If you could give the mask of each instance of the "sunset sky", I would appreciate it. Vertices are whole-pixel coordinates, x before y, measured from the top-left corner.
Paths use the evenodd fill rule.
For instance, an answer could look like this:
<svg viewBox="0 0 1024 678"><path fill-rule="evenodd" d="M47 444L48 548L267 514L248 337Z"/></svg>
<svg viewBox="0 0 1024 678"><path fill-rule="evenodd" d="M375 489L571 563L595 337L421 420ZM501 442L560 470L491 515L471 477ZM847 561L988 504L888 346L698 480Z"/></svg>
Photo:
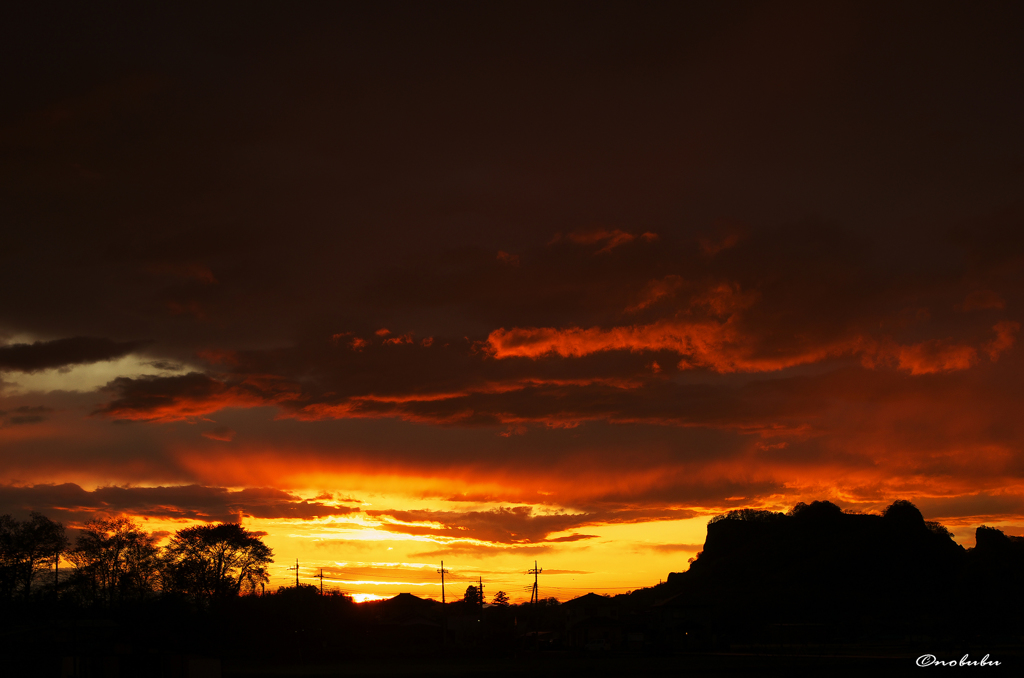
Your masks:
<svg viewBox="0 0 1024 678"><path fill-rule="evenodd" d="M275 549L273 587L324 570L326 584L355 594L440 596L439 561L449 568L448 601L482 576L488 601L497 590L528 600L534 560L542 567L541 595L564 599L654 585L700 551L709 517L737 507L783 509L818 498L866 513L907 498L970 547L978 524L1024 535L1024 353L1019 345L1024 306L1024 27L1019 3L417 3L21 5L0 9L0 512L24 517L34 509L73 528L92 518L125 514L164 534L201 521L240 521Z"/></svg>

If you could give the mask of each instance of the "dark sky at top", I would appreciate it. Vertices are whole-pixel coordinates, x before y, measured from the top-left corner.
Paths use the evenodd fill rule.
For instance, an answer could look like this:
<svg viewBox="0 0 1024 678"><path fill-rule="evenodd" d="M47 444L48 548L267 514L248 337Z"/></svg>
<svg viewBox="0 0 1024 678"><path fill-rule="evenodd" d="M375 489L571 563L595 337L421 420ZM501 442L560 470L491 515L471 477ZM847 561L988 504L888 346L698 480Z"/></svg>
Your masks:
<svg viewBox="0 0 1024 678"><path fill-rule="evenodd" d="M866 506L914 497L929 516L1024 516L1019 331L1024 263L1024 27L1020 3L247 3L21 4L0 13L0 441L5 483L113 483L309 487L278 475L283 467L317 473L398 473L459 479L467 493L486 477L492 501L549 501L611 519L611 510L649 511L770 504L807 496ZM86 390L17 386L89 366L104 369L134 355L149 371L111 372Z"/></svg>
<svg viewBox="0 0 1024 678"><path fill-rule="evenodd" d="M487 289L468 289L475 257L541 248L558 232L600 228L659 233L666 248L702 237L805 227L848 256L850 246L865 250L856 264L884 268L882 276L946 275L965 244L954 237L1020 214L1022 96L1019 10L1012 4L912 4L484 3L175 5L170 7L30 5L6 14L3 42L4 324L54 337L74 332L130 339L153 338L175 348L209 340L241 347L291 341L302 332L396 324L425 332L489 332L494 326L608 322L607 312L574 298L496 301ZM766 235L775 253L814 268L814 234ZM204 325L169 322L152 308L172 303L219 319ZM223 284L204 290L201 266Z"/></svg>

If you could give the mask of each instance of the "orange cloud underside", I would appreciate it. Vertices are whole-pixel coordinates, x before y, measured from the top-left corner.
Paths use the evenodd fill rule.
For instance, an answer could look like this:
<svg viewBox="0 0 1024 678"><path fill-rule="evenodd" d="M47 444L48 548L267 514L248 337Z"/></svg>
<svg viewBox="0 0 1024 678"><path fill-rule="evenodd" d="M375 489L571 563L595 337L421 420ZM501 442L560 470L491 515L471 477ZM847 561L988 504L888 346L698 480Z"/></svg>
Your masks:
<svg viewBox="0 0 1024 678"><path fill-rule="evenodd" d="M720 373L777 371L842 355L860 355L866 367L893 365L914 375L967 369L978 361L978 348L936 339L902 346L889 339L880 341L859 335L825 345L796 350L784 357L758 355L756 338L742 333L736 315L723 322L711 321L663 321L647 325L633 325L608 329L502 328L489 333L487 344L494 357L500 359L522 357L535 359L551 355L569 358L577 358L604 351L671 351L683 356L679 368L706 367ZM993 360L1015 343L1019 323L1003 322L995 325L996 338L983 346Z"/></svg>
<svg viewBox="0 0 1024 678"><path fill-rule="evenodd" d="M707 367L721 373L738 372L774 371L852 352L859 345L856 340L824 347L782 358L758 357L731 321L707 322L661 322L649 325L619 327L608 329L593 328L587 329L522 328L494 330L488 337L488 344L494 356L499 359L518 357L537 358L552 355L577 358L603 351L623 350L630 351L671 351L683 356L682 368L694 366Z"/></svg>

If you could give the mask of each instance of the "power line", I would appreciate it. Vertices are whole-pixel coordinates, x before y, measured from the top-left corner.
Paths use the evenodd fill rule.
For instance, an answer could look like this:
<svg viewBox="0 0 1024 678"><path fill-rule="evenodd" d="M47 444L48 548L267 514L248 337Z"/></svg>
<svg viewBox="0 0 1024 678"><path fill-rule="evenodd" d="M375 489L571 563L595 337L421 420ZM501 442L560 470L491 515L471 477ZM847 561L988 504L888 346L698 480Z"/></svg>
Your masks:
<svg viewBox="0 0 1024 678"><path fill-rule="evenodd" d="M628 586L606 587L581 587L559 586L549 586L549 588L559 590L565 589L582 590L634 590L644 587ZM529 586L524 588L530 588Z"/></svg>
<svg viewBox="0 0 1024 678"><path fill-rule="evenodd" d="M346 578L361 577L365 574L366 578L379 579L392 579L400 581L422 582L426 583L426 577L405 577L394 575L380 575L373 573L347 573L341 572L339 573L330 573L324 576L330 578Z"/></svg>

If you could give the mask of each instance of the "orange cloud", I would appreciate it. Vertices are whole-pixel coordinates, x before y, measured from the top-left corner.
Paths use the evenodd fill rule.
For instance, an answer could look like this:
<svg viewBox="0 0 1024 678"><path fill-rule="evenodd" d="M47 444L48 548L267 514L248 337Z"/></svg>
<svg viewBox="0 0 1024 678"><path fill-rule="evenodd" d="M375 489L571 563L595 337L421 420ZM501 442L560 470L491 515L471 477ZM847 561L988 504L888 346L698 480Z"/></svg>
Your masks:
<svg viewBox="0 0 1024 678"><path fill-rule="evenodd" d="M392 345L413 344L413 339L410 334L401 335L385 339L383 343L386 345Z"/></svg>
<svg viewBox="0 0 1024 678"><path fill-rule="evenodd" d="M661 299L675 295L683 287L684 281L682 277L674 274L663 277L663 279L650 281L642 292L638 301L626 308L626 312L635 312L649 307Z"/></svg>
<svg viewBox="0 0 1024 678"><path fill-rule="evenodd" d="M680 369L698 366L707 367L721 373L775 371L854 351L860 340L855 339L830 345L795 351L791 356L757 356L755 342L740 333L734 317L726 321L663 321L650 324L601 329L596 327L587 329L523 328L499 329L490 333L487 343L491 354L498 359L521 357L536 359L550 355L578 358L598 352L620 350L636 352L669 350L686 357ZM725 307L724 299L712 297L708 303Z"/></svg>
<svg viewBox="0 0 1024 678"><path fill-rule="evenodd" d="M297 393L296 387L281 378L253 376L237 384L229 384L200 373L193 372L186 375L167 377L116 378L107 388L118 392L118 397L96 412L112 419L157 422L173 422L199 418L227 407L257 407L294 398Z"/></svg>
<svg viewBox="0 0 1024 678"><path fill-rule="evenodd" d="M604 351L671 351L683 356L678 366L681 370L703 367L722 373L775 371L843 355L860 354L863 366L871 368L887 365L918 375L968 369L978 362L978 348L938 338L904 346L889 339L880 341L857 335L818 345L794 346L788 354L760 355L759 338L755 332L740 329L739 312L751 304L752 295L743 295L731 286L723 284L694 298L693 306L703 305L708 312L727 320L667 320L650 324L603 328L502 328L491 332L487 341L488 351L497 359L520 357L538 359L547 356L578 358ZM1020 323L1002 322L993 327L997 337L982 347L994 361L1014 344Z"/></svg>
<svg viewBox="0 0 1024 678"><path fill-rule="evenodd" d="M238 433L231 428L222 426L202 433L202 436L209 439L224 442L231 442Z"/></svg>
<svg viewBox="0 0 1024 678"><path fill-rule="evenodd" d="M878 342L872 341L864 341L862 351L862 363L867 367L872 368L888 364L915 375L964 370L976 365L978 361L978 349L966 344L954 343L950 340L931 339L927 341L906 345L900 345L890 340ZM981 346L993 362L997 360L1001 354L1013 346L1020 326L1017 322L1003 321L992 327L997 337Z"/></svg>
<svg viewBox="0 0 1024 678"><path fill-rule="evenodd" d="M899 347L896 357L899 369L908 371L913 375L930 374L938 372L951 371L967 369L977 362L977 350L970 346L955 344L950 344L941 340L932 340L912 345Z"/></svg>
<svg viewBox="0 0 1024 678"><path fill-rule="evenodd" d="M394 417L409 421L427 423L471 423L475 419L483 421L498 421L517 424L523 420L510 413L479 412L481 403L473 401L480 397L505 395L528 390L532 391L574 387L602 386L621 390L637 388L642 384L636 380L613 378L569 379L544 379L529 378L500 382L488 382L459 391L410 393L387 395L354 395L341 403L328 403L316 402L304 405L292 400L280 417L312 421L325 419ZM553 417L537 420L551 427L573 427L573 423ZM502 435L510 435L525 432L524 428L517 426ZM432 403L441 405L431 408Z"/></svg>
<svg viewBox="0 0 1024 678"><path fill-rule="evenodd" d="M591 230L576 230L563 237L570 242L582 245L604 244L597 253L608 253L617 247L631 242L636 239L636 235L617 229L612 230L602 229L595 229ZM641 236L643 240L650 242L657 239L657 234L647 232ZM556 242L562 238L557 236L552 242Z"/></svg>

